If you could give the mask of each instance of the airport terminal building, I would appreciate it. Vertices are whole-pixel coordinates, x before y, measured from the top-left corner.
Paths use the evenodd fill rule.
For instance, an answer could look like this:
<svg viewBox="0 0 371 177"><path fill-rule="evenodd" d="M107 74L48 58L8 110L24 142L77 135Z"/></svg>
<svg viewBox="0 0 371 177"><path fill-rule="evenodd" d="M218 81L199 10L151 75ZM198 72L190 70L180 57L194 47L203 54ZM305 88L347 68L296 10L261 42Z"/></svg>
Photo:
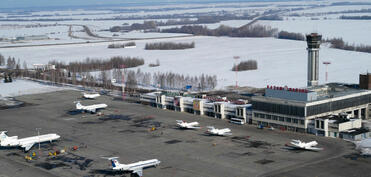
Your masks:
<svg viewBox="0 0 371 177"><path fill-rule="evenodd" d="M272 127L291 131L312 133L318 135L338 137L339 126L336 131L327 131L326 127L320 128L325 124L316 124L317 119L345 113L349 118L356 119L369 119L371 115L370 113L371 93L371 74L360 75L360 80L359 84L353 84L331 83L323 85L318 85L319 73L319 52L322 36L316 33L306 35L308 56L307 84L307 88L294 88L271 86L266 86L265 95L252 97L251 103L253 106L252 120L248 121L254 124ZM350 128L360 128L353 124Z"/></svg>
<svg viewBox="0 0 371 177"><path fill-rule="evenodd" d="M251 123L255 124L273 127L285 130L318 134L317 130L315 127L315 122L316 118L324 117L333 115L337 115L341 113L347 113L351 118L369 119L370 117L371 90L367 90L354 88L355 85L351 85L335 83L313 86L303 89L291 88L283 87L267 86L265 96L256 96L252 98L253 111Z"/></svg>
<svg viewBox="0 0 371 177"><path fill-rule="evenodd" d="M185 112L197 115L202 115L215 118L222 119L227 119L233 121L239 122L243 124L247 123L247 120L251 120L252 112L252 105L247 103L243 101L235 101L233 102L229 101L225 98L218 98L208 97L205 95L199 98L188 96L183 95L183 96L176 94L172 94L164 92L154 92L152 93L142 94L140 98L141 103L153 106L162 109L173 110L179 112Z"/></svg>

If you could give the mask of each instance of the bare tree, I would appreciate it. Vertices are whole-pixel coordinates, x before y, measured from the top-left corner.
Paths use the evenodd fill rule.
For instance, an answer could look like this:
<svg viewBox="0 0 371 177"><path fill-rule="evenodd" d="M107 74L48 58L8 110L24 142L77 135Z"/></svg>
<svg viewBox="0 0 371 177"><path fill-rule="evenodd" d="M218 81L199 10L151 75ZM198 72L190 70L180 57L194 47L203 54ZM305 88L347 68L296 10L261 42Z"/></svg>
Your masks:
<svg viewBox="0 0 371 177"><path fill-rule="evenodd" d="M133 71L128 71L126 75L127 75L126 87L130 89L134 89L138 87L137 86L136 73Z"/></svg>
<svg viewBox="0 0 371 177"><path fill-rule="evenodd" d="M105 89L108 81L107 74L105 71L101 71L100 76L100 78L103 84L103 86Z"/></svg>
<svg viewBox="0 0 371 177"><path fill-rule="evenodd" d="M76 85L76 80L77 82L76 76L76 72L73 72L72 75L72 84L75 85Z"/></svg>
<svg viewBox="0 0 371 177"><path fill-rule="evenodd" d="M26 61L24 59L23 66L23 70L24 68L23 75L24 76L28 76L28 70Z"/></svg>
<svg viewBox="0 0 371 177"><path fill-rule="evenodd" d="M4 66L5 64L5 57L4 56L0 54L0 66Z"/></svg>
<svg viewBox="0 0 371 177"><path fill-rule="evenodd" d="M10 69L14 69L15 67L15 59L10 57L10 55L7 60L7 68Z"/></svg>

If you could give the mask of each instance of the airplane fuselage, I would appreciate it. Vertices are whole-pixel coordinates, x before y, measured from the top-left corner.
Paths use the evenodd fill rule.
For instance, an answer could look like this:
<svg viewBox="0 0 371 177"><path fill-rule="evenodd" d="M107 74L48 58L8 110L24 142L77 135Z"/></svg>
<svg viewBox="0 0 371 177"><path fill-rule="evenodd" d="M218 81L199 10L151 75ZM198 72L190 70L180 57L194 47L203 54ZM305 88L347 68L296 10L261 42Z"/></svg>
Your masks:
<svg viewBox="0 0 371 177"><path fill-rule="evenodd" d="M0 143L2 147L16 147L21 146L19 147L25 148L26 151L30 149L34 144L46 142L51 142L59 139L60 137L59 135L55 134L48 134L44 135L36 136L26 138L18 139L18 136L7 137L6 139L1 140L1 143Z"/></svg>
<svg viewBox="0 0 371 177"><path fill-rule="evenodd" d="M82 104L78 102L76 105L76 109L78 110L92 112L90 113L94 113L99 109L103 109L107 107L107 104L96 104L87 106L81 105Z"/></svg>
<svg viewBox="0 0 371 177"><path fill-rule="evenodd" d="M193 122L189 123L181 121L178 121L177 124L179 127L179 128L186 129L196 129L200 128L199 125L199 123L197 122Z"/></svg>
<svg viewBox="0 0 371 177"><path fill-rule="evenodd" d="M141 161L130 164L120 164L120 166L114 167L113 166L113 170L124 171L134 171L136 169L140 168L142 169L150 167L159 165L160 163L160 161L156 159L150 159L152 160Z"/></svg>
<svg viewBox="0 0 371 177"><path fill-rule="evenodd" d="M228 128L224 128L226 129L210 129L206 132L212 135L216 135L221 136L232 134L230 132L232 131Z"/></svg>
<svg viewBox="0 0 371 177"><path fill-rule="evenodd" d="M100 96L100 94L84 94L83 97L87 99L93 99Z"/></svg>

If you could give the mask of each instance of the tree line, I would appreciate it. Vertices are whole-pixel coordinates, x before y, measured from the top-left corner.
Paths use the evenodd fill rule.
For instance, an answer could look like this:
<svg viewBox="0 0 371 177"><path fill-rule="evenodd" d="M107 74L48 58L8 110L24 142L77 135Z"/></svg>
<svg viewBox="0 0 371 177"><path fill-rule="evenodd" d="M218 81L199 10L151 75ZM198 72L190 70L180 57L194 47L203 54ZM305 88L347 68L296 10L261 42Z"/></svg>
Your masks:
<svg viewBox="0 0 371 177"><path fill-rule="evenodd" d="M157 28L157 25L155 21L144 21L143 24L137 23L133 23L132 25L126 26L114 26L109 29L111 33L112 32L126 31L141 30L153 29Z"/></svg>
<svg viewBox="0 0 371 177"><path fill-rule="evenodd" d="M371 53L371 45L360 45L350 44L346 42L344 42L342 38L331 38L333 39L328 39L324 40L324 42L328 42L330 43L332 48L340 49L345 50L361 52Z"/></svg>
<svg viewBox="0 0 371 177"><path fill-rule="evenodd" d="M243 61L238 64L233 66L232 69L232 71L240 71L255 70L258 68L257 65L257 61L255 60L249 60L247 61Z"/></svg>
<svg viewBox="0 0 371 177"><path fill-rule="evenodd" d="M305 40L305 36L304 35L300 33L296 33L284 31L281 31L279 32L277 37L280 39L298 40L303 41Z"/></svg>
<svg viewBox="0 0 371 177"><path fill-rule="evenodd" d="M87 72L101 70L108 70L116 68L130 68L139 66L144 64L144 59L136 57L130 57L114 56L116 57L112 57L108 60L100 59L92 59L88 58L83 61L71 62L68 64L54 60L49 62L49 64L55 65L57 69L65 69L72 72Z"/></svg>
<svg viewBox="0 0 371 177"><path fill-rule="evenodd" d="M1 53L0 55L0 66L2 66L6 65L6 68L9 69L20 69L21 67L19 58L18 60L17 63L14 57L11 57L9 56L6 61L5 58Z"/></svg>
<svg viewBox="0 0 371 177"><path fill-rule="evenodd" d="M124 76L124 81L127 88L133 89L138 87L138 85L148 87L156 87L164 89L183 89L187 86L191 86L195 90L209 90L214 89L217 85L217 76L213 75L214 76L202 74L198 76L192 76L180 74L170 72L162 73L164 72L159 72L151 74L150 72L142 72L139 68L137 71L131 70L125 70L113 69L112 73L107 73L104 75L109 75L119 83L123 82L122 81L122 73Z"/></svg>
<svg viewBox="0 0 371 177"><path fill-rule="evenodd" d="M196 16L197 20L191 20L191 19L184 16L180 17L175 20L170 18L166 22L160 21L151 20L149 21L145 21L142 23L134 23L130 25L118 26L114 26L109 29L109 31L114 32L125 31L142 30L146 30L155 29L160 26L182 25L190 25L205 24L209 24L218 23L222 21L233 20L249 20L256 16L251 16L247 14L238 15L232 14L222 14L220 15L200 15ZM267 16L262 19L263 20L282 20L282 18L278 16L272 16ZM194 18L196 17L191 17ZM149 19L151 18L146 18Z"/></svg>
<svg viewBox="0 0 371 177"><path fill-rule="evenodd" d="M371 20L371 16L364 15L362 16L346 16L342 15L344 16L340 16L340 19L347 20Z"/></svg>
<svg viewBox="0 0 371 177"><path fill-rule="evenodd" d="M109 43L108 48L112 49L117 48L122 48L136 46L136 43L134 42L127 42L129 43L117 44L110 44Z"/></svg>
<svg viewBox="0 0 371 177"><path fill-rule="evenodd" d="M260 17L259 20L265 20L278 21L282 21L283 19L281 16L277 15L265 15L267 16Z"/></svg>
<svg viewBox="0 0 371 177"><path fill-rule="evenodd" d="M196 47L194 42L188 43L183 43L165 42L159 42L157 43L146 43L145 48L145 50L175 50L188 49Z"/></svg>
<svg viewBox="0 0 371 177"><path fill-rule="evenodd" d="M172 89L183 90L187 86L191 86L193 90L209 90L214 89L217 85L217 77L203 74L198 76L192 76L168 72L164 73L160 72L155 73L143 72L139 69L138 70L116 69L117 68L110 70L103 70L98 73L84 72L67 72L61 69L51 70L36 70L22 75L32 78L51 81L53 83L66 83L75 85L79 85L91 87L100 87L110 89L120 90L122 82L123 80L125 84L125 91L134 91L140 89L139 86L146 87L155 87L165 89Z"/></svg>
<svg viewBox="0 0 371 177"><path fill-rule="evenodd" d="M160 32L167 33L183 33L196 35L215 36L219 36L240 37L272 37L276 34L278 30L275 28L271 28L270 26L258 25L260 24L256 25L246 26L236 28L227 26L226 25L222 25L215 29L209 29L208 27L199 25L187 26L178 27L160 30Z"/></svg>

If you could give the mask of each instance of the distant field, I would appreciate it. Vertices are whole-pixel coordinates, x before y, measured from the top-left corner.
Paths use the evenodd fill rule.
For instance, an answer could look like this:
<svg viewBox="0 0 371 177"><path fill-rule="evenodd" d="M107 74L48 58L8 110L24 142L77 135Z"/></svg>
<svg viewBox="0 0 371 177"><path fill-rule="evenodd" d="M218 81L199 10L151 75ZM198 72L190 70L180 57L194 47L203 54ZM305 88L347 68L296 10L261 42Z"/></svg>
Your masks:
<svg viewBox="0 0 371 177"><path fill-rule="evenodd" d="M37 11L29 13L12 13L0 12L0 19L22 19L30 21L0 21L0 38L13 38L21 36L38 35L48 35L50 40L21 41L15 42L0 41L0 46L72 43L81 43L71 45L39 47L13 48L1 49L0 53L6 57L11 56L27 62L29 66L35 63L46 63L52 60L57 60L66 62L83 60L88 57L93 58L109 58L113 56L122 56L141 57L145 59L145 64L139 68L144 72L170 72L194 76L202 74L217 75L218 79L218 88L234 84L236 78L235 73L231 71L234 61L233 56L241 56L239 62L252 59L257 61L259 70L239 72L237 76L240 85L246 86L264 87L268 85L287 85L291 87L299 87L306 86L307 55L305 42L299 41L282 40L271 38L194 37L165 39L149 39L136 41L137 47L132 49L108 50L107 45L115 43L112 39L177 37L185 34L176 34L148 32L141 30L111 33L108 29L114 26L130 25L150 20L156 21L179 20L173 16L179 15L194 20L194 16L211 16L236 15L236 17L246 15L276 14L282 17L283 21L258 21L259 24L267 25L290 32L304 33L318 32L325 38L341 37L346 43L371 45L371 38L369 31L371 24L366 20L341 20L337 18L348 10L359 10L371 8L371 5L361 5L337 6L331 5L334 1L287 1L283 2L262 2L206 3L161 5L129 7L107 7L103 9L82 10ZM329 82L358 82L358 74L371 69L370 54L332 49L325 45L321 45L320 61L332 61L329 69ZM194 42L197 48L181 51L148 51L144 50L145 43L162 42ZM224 25L235 27L243 26L252 20L222 20L218 23L206 24L200 24L212 29ZM86 25L97 37L88 36L82 29L82 25ZM56 26L25 28L24 25L48 25L59 24ZM324 83L324 66L320 65L320 82ZM149 67L148 64L156 62L157 59L162 64L158 67ZM69 35L69 25L73 25L72 31L73 39ZM38 19L53 19L57 21L32 21ZM160 26L159 29L168 28L176 26ZM330 12L343 12L336 14L327 14ZM107 41L102 43L91 43L97 41ZM299 16L292 16L295 12ZM63 19L71 19L59 21Z"/></svg>
<svg viewBox="0 0 371 177"><path fill-rule="evenodd" d="M267 85L287 85L290 87L301 87L306 86L307 54L306 47L306 43L301 41L282 40L271 38L239 38L217 37L193 37L184 39L149 40L136 41L137 47L128 49L111 50L106 47L109 43L43 47L4 49L0 52L6 56L13 56L21 59L21 64L24 60L30 65L34 63L46 63L50 60L69 61L73 61L82 60L88 57L93 58L108 58L112 56L124 56L141 57L145 59L145 65L140 67L141 70L147 72L163 72L170 71L187 75L199 75L203 73L211 75L217 75L219 88L235 84L235 73L230 70L235 62L232 56L240 56L240 61L252 59L257 60L258 64L258 70L239 72L238 75L239 84L258 87L264 87ZM370 58L371 54L345 51L329 48L323 45L320 52L320 62L325 61L331 61L332 63L329 67L329 82L346 82L357 83L359 73L366 72L371 66ZM177 51L152 51L144 50L145 43L150 42L163 42L167 41L180 42L196 42L196 48L192 49ZM324 83L324 66L320 64L320 82ZM156 67L149 67L148 63L155 63L158 58L162 66Z"/></svg>
<svg viewBox="0 0 371 177"><path fill-rule="evenodd" d="M272 27L291 32L299 32L305 34L316 32L322 34L324 38L342 37L344 41L351 43L360 44L364 44L371 45L371 36L369 35L371 27L371 21L365 20L342 20L338 19L324 20L316 20L301 19L297 20L273 21L261 21L258 23L262 24L272 26Z"/></svg>

